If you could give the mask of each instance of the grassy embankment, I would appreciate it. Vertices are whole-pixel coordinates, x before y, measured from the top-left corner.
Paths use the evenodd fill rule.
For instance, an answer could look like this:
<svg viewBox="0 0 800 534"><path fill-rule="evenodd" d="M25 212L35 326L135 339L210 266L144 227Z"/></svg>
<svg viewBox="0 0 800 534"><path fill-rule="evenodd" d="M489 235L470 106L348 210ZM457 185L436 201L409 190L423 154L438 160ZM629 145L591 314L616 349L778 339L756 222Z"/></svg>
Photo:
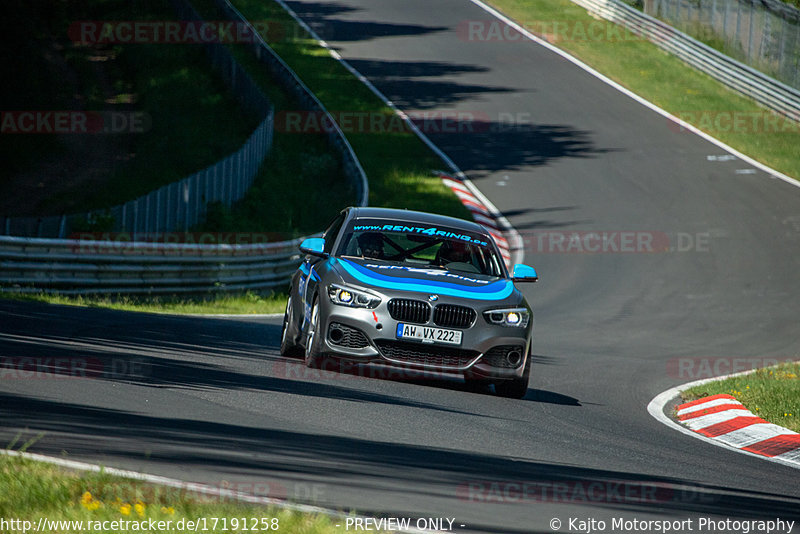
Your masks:
<svg viewBox="0 0 800 534"><path fill-rule="evenodd" d="M268 505L247 504L233 496L213 496L190 490L165 487L103 473L71 471L46 463L0 454L0 519L17 522L6 526L11 531L33 531L45 520L40 531L64 534L81 534L87 532L105 532L119 534L144 531L149 532L180 533L196 531L218 533L281 532L316 534L331 534L345 531L344 522L325 515L294 511Z"/></svg>
<svg viewBox="0 0 800 534"><path fill-rule="evenodd" d="M754 414L768 421L800 433L800 363L785 363L778 366L760 369L753 373L700 385L682 392L682 399L689 401L716 394L729 394L735 397Z"/></svg>

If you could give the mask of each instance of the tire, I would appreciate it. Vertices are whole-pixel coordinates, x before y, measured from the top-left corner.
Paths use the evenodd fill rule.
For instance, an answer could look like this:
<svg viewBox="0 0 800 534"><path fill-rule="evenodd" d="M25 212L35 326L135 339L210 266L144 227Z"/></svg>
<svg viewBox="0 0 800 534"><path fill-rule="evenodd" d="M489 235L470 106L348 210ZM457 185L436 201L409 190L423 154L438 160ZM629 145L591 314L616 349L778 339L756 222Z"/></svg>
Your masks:
<svg viewBox="0 0 800 534"><path fill-rule="evenodd" d="M294 320L294 312L291 303L291 295L287 301L286 311L284 315L282 331L281 335L280 354L285 357L292 357L294 358L303 356L303 349L296 343L297 333L297 327Z"/></svg>
<svg viewBox="0 0 800 534"><path fill-rule="evenodd" d="M526 362L522 377L516 378L509 380L495 383L495 393L499 396L509 398L522 399L527 394L531 368L531 361L530 350L527 355Z"/></svg>
<svg viewBox="0 0 800 534"><path fill-rule="evenodd" d="M320 338L319 325L320 321L319 316L319 305L318 300L315 296L311 314L311 320L309 326L309 330L307 334L304 358L305 365L310 368L320 369L325 361L320 351L321 342Z"/></svg>

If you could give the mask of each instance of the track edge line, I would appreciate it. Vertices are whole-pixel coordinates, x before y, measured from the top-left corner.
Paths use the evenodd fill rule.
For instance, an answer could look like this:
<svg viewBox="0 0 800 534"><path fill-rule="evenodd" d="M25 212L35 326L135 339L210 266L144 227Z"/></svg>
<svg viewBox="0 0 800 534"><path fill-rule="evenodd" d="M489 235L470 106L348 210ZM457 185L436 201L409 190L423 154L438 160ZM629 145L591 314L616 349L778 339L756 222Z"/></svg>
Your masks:
<svg viewBox="0 0 800 534"><path fill-rule="evenodd" d="M177 489L188 490L207 495L231 498L232 497L247 503L274 506L281 509L313 514L322 514L332 517L343 519L350 517L368 518L366 516L347 514L340 511L307 504L293 503L277 499L246 494L240 491L218 488L200 483L188 482L167 477L84 462L59 458L33 453L23 452L5 449L0 449L0 454L13 457L18 457L58 466L63 468L91 472L104 472L114 476L136 480ZM415 534L428 534L434 531L413 529L403 531Z"/></svg>
<svg viewBox="0 0 800 534"><path fill-rule="evenodd" d="M700 137L764 172L772 178L779 179L796 187L800 187L800 180L787 175L770 167L739 151L720 140L681 119L604 75L576 57L532 33L496 8L489 5L480 0L468 0L472 3L510 26L530 40L557 54L598 79L644 106L661 115L683 128L692 132Z"/></svg>

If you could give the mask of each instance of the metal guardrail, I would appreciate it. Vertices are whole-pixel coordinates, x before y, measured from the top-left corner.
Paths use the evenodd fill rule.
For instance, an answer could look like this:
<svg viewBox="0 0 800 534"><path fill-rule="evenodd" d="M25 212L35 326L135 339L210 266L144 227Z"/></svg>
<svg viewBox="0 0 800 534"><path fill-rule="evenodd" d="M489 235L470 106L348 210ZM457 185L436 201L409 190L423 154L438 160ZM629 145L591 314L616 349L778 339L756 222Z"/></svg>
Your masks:
<svg viewBox="0 0 800 534"><path fill-rule="evenodd" d="M720 44L716 48L722 52L743 62L752 67L773 77L795 89L800 89L800 10L780 0L634 0L634 7L642 6L642 11L696 38L713 38Z"/></svg>
<svg viewBox="0 0 800 534"><path fill-rule="evenodd" d="M297 246L303 238L278 243L237 245L207 245L95 241L26 238L0 236L0 292L38 293L43 291L64 294L165 294L219 292L249 289L266 289L284 286L299 264L300 256Z"/></svg>
<svg viewBox="0 0 800 534"><path fill-rule="evenodd" d="M233 6L229 0L215 0L216 5L225 13L228 18L245 24L256 38L256 42L252 44L254 53L259 60L266 65L275 79L282 83L285 89L292 93L302 108L308 110L321 112L327 119L326 124L333 126L327 131L328 140L331 146L340 153L345 174L357 190L357 205L365 207L368 203L369 190L367 176L347 139L338 124L320 101L285 62L264 40L258 32L237 9Z"/></svg>
<svg viewBox="0 0 800 534"><path fill-rule="evenodd" d="M275 243L238 245L211 245L28 238L0 236L0 291L30 293L45 291L63 294L166 294L235 291L247 289L266 289L284 286L301 261L297 246L304 238ZM346 175L352 180L358 193L358 205L365 206L368 201L368 184L366 175L352 148L339 127L322 104L280 57L260 38L255 45L257 57L268 66L273 75L308 109L324 112L334 126L328 133L329 143L341 154ZM176 221L185 228L186 211L182 211L179 204L170 205L159 199L158 192L154 192L154 201L164 213L167 225L154 221L142 230L152 236ZM216 182L207 170L189 178L206 196L189 195L198 206L201 198L213 199ZM246 21L227 0L217 0L218 5L233 17ZM271 138L271 121L269 132L257 131L252 135ZM175 188L185 196L185 186L173 184L166 188ZM121 221L130 216L127 209Z"/></svg>
<svg viewBox="0 0 800 534"><path fill-rule="evenodd" d="M601 17L624 26L636 34L645 37L666 51L678 57L690 65L711 76L734 90L752 98L761 104L793 120L800 121L800 91L786 85L756 70L733 59L662 22L629 6L618 0L571 0L576 4Z"/></svg>
<svg viewBox="0 0 800 534"><path fill-rule="evenodd" d="M205 219L207 205L212 202L220 202L228 206L243 198L256 176L259 168L272 146L274 111L268 98L223 44L211 42L203 44L212 65L243 107L264 118L239 150L203 170L123 204L82 214L42 217L0 217L0 235L34 237L65 238L76 229L92 227L135 234L187 230ZM203 20L187 0L173 0L173 6L178 16L184 20ZM110 223L111 227L103 227L103 223Z"/></svg>
<svg viewBox="0 0 800 534"><path fill-rule="evenodd" d="M243 197L254 181L261 163L269 152L272 144L273 112L268 115L238 151L208 167L181 180L164 186L141 197L113 207L83 214L48 217L26 217L0 218L0 235L64 238L82 227L92 228L105 219L111 221L111 230L119 232L127 232L133 235L187 230L204 220L208 203L219 202L229 206Z"/></svg>

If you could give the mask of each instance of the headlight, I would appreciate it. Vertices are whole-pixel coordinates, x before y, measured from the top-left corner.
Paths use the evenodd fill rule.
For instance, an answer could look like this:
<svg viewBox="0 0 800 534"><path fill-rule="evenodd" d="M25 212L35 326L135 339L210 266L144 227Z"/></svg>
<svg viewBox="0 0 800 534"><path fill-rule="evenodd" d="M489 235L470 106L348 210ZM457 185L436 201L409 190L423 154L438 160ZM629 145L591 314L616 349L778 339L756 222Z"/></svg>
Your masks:
<svg viewBox="0 0 800 534"><path fill-rule="evenodd" d="M524 308L515 308L511 309L505 309L491 310L484 312L484 316L488 323L512 327L519 327L523 328L527 327L530 317L530 312Z"/></svg>
<svg viewBox="0 0 800 534"><path fill-rule="evenodd" d="M334 304L351 307L360 308L376 308L381 301L379 297L347 287L331 284L328 288L328 293L331 300Z"/></svg>

